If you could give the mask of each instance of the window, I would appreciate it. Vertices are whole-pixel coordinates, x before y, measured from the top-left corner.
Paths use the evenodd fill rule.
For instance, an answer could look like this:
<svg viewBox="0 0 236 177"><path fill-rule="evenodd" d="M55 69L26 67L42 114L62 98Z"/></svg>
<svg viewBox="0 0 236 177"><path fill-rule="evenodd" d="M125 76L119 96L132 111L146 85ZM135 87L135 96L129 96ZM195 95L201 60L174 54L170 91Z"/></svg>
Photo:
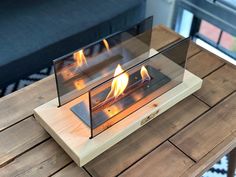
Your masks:
<svg viewBox="0 0 236 177"><path fill-rule="evenodd" d="M217 54L221 53L220 56L233 63L236 64L236 4L236 0L200 0L196 1L190 0L180 0L176 2L175 12L175 16L176 14L174 25L175 31L179 33L185 37L191 36L193 40L197 42L198 44L203 45L209 49L209 46L211 46L211 51L218 51ZM215 50L212 50L212 46Z"/></svg>

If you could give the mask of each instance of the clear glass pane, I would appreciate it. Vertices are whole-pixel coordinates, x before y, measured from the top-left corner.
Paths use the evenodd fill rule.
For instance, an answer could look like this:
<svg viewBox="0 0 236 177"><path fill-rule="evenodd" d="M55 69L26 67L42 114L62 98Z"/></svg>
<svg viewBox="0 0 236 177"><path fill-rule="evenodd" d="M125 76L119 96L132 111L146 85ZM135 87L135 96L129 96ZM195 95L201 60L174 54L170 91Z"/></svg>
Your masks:
<svg viewBox="0 0 236 177"><path fill-rule="evenodd" d="M186 39L172 46L160 53L148 59L145 58L141 61L127 70L123 70L123 65L118 65L112 73L114 77L99 85L90 90L90 107L92 124L91 122L92 138L129 115L135 111L182 82L185 70L183 66L185 66L186 57L189 44L189 39Z"/></svg>
<svg viewBox="0 0 236 177"><path fill-rule="evenodd" d="M57 84L57 88L59 101L60 106L72 100L85 93L90 89L97 85L99 82L101 83L108 79L115 68L118 64L122 64L131 63L128 65L132 65L131 61L142 55L142 58L147 58L149 55L150 44L152 24L152 17L150 17L129 29L125 31L117 33L113 35L101 40L96 42L73 53L63 57L54 61L54 67Z"/></svg>

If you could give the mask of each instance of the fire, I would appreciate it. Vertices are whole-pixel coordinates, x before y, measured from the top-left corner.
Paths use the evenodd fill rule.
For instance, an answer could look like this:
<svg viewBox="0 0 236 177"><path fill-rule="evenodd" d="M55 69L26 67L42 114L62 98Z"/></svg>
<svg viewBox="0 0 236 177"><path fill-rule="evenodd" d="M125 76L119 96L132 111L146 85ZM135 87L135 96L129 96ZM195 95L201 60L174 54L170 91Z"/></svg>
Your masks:
<svg viewBox="0 0 236 177"><path fill-rule="evenodd" d="M151 78L145 66L142 66L141 69L140 73L142 78L142 82L151 80Z"/></svg>
<svg viewBox="0 0 236 177"><path fill-rule="evenodd" d="M74 53L73 56L74 60L76 61L77 67L81 67L82 65L87 64L86 58L83 52L83 50L79 50L79 51Z"/></svg>
<svg viewBox="0 0 236 177"><path fill-rule="evenodd" d="M128 85L129 77L128 73L121 73L124 72L124 71L120 65L119 63L115 70L114 77L115 77L112 82L111 87L111 89L106 99L113 97L116 98L123 93L127 86Z"/></svg>
<svg viewBox="0 0 236 177"><path fill-rule="evenodd" d="M118 106L114 105L113 104L110 108L109 106L109 110L104 111L104 112L108 117L112 117L118 113L120 112L120 108Z"/></svg>
<svg viewBox="0 0 236 177"><path fill-rule="evenodd" d="M73 81L75 82L73 83L76 89L79 90L83 89L86 85L84 81L85 80L75 80L77 81Z"/></svg>
<svg viewBox="0 0 236 177"><path fill-rule="evenodd" d="M66 68L61 72L61 73L64 80L67 80L74 76L74 73L73 72Z"/></svg>
<svg viewBox="0 0 236 177"><path fill-rule="evenodd" d="M103 39L103 43L105 47L107 50L108 52L110 49L109 44L107 40L105 39Z"/></svg>

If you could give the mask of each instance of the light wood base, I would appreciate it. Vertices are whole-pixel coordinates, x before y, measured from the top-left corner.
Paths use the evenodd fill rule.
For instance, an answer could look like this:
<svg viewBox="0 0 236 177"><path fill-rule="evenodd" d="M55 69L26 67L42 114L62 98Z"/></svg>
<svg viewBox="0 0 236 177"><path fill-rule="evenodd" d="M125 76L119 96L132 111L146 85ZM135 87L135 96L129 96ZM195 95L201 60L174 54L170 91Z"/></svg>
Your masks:
<svg viewBox="0 0 236 177"><path fill-rule="evenodd" d="M90 129L79 119L71 112L69 108L79 100L75 99L66 105L62 107L58 108L58 103L57 98L35 109L35 117L40 123L48 132L62 147L80 167L84 165L109 148L115 144L120 141L133 132L174 105L200 88L202 84L202 80L188 71L186 69L185 73L183 83L180 84L151 102L111 127L92 139L89 139L90 135Z"/></svg>

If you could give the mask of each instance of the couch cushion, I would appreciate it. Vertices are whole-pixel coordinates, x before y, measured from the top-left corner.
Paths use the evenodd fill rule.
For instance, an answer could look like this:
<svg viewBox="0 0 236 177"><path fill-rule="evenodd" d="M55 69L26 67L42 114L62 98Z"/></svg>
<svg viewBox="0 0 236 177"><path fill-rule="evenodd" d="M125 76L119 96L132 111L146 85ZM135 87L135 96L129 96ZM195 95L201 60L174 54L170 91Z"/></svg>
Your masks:
<svg viewBox="0 0 236 177"><path fill-rule="evenodd" d="M13 0L9 0L0 4L0 21L1 25L0 32L0 70L6 75L10 68L9 64L15 67L19 66L18 73L21 73L20 65L25 65L23 69L29 69L35 65L40 65L46 61L46 64L53 59L75 49L76 45L70 46L74 41L78 42L78 48L90 41L86 38L92 38L94 33L98 29L97 35L103 36L99 33L103 32L107 34L120 28L131 19L132 23L136 22L132 19L140 20L141 14L137 14L137 9L129 14L129 10L139 5L143 0L69 0L65 1L61 0L37 0L39 1L25 0L19 1ZM31 59L32 63L20 61L22 59L27 60ZM65 45L56 45L58 42ZM120 15L126 12L125 16ZM72 40L74 36L77 40ZM99 26L102 22L103 26ZM7 65L4 69L2 67ZM81 32L80 36L77 35ZM90 28L96 26L96 28Z"/></svg>
<svg viewBox="0 0 236 177"><path fill-rule="evenodd" d="M24 1L10 1L10 2L1 4L1 11L0 20L1 24L0 33L0 52L1 56L0 65L3 65L42 48L79 32L87 29L111 18L116 16L121 13L136 5L138 1L136 0L66 0L68 1L60 0L41 0L35 1L29 0L24 2Z"/></svg>

